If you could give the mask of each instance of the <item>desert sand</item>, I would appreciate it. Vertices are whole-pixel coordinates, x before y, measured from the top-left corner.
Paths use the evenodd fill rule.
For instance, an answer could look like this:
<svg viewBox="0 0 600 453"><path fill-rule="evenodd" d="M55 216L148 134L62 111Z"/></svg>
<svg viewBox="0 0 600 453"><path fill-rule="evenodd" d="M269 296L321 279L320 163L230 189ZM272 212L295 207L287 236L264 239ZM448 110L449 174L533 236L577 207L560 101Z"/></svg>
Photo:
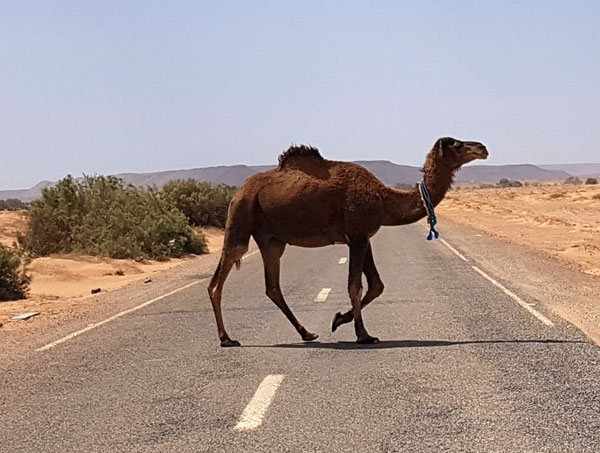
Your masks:
<svg viewBox="0 0 600 453"><path fill-rule="evenodd" d="M559 183L530 184L516 188L464 188L450 192L436 210L439 219L447 218L457 223L469 226L495 237L552 255L590 275L600 276L600 185L575 185Z"/></svg>
<svg viewBox="0 0 600 453"><path fill-rule="evenodd" d="M63 310L69 311L91 295L92 289L100 288L102 292L115 290L133 282L150 278L155 274L169 269L189 260L198 259L192 256L161 262L150 260L139 261L133 260L118 260L109 258L74 255L55 255L48 257L36 258L26 267L32 278L28 299L19 301L0 302L0 323L6 328L11 317L26 312L37 311L58 314ZM15 241L17 232L26 229L27 219L23 212L0 211L0 243L10 247ZM209 252L214 253L220 251L223 243L223 231L216 228L200 229L206 236Z"/></svg>

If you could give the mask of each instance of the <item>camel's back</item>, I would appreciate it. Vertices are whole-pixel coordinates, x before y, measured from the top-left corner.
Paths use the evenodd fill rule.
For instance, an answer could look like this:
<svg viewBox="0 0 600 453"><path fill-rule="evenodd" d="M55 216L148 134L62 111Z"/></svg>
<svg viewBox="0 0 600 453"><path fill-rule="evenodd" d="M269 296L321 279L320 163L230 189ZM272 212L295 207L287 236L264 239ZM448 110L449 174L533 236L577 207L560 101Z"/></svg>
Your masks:
<svg viewBox="0 0 600 453"><path fill-rule="evenodd" d="M353 163L330 161L322 158L314 148L282 155L278 168L250 176L241 189L244 197L252 197L263 222L269 228L271 233L291 244L311 246L319 246L338 241L344 241L347 233L347 216L362 205L369 209L383 184L365 168Z"/></svg>

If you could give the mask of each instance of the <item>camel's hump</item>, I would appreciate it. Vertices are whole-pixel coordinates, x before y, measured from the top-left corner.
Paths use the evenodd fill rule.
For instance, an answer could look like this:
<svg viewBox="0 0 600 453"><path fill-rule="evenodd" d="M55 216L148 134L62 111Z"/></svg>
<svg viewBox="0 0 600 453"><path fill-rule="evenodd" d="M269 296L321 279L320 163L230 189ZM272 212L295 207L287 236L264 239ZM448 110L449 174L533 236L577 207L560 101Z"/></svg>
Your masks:
<svg viewBox="0 0 600 453"><path fill-rule="evenodd" d="M311 146L301 145L299 146L293 145L279 156L279 164L278 168L281 169L291 165L300 163L306 160L317 160L324 163L324 160L317 148Z"/></svg>

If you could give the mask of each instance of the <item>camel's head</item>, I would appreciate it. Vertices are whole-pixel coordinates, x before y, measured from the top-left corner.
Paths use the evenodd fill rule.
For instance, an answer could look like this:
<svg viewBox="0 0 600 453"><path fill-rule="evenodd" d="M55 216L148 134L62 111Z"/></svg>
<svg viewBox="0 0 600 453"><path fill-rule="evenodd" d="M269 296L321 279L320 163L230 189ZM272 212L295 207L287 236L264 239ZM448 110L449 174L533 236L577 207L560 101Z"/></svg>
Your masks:
<svg viewBox="0 0 600 453"><path fill-rule="evenodd" d="M441 159L453 169L458 169L463 165L477 159L486 159L488 156L488 152L485 146L479 142L467 141L462 141L449 137L445 137L439 139L435 144L433 150L437 159Z"/></svg>

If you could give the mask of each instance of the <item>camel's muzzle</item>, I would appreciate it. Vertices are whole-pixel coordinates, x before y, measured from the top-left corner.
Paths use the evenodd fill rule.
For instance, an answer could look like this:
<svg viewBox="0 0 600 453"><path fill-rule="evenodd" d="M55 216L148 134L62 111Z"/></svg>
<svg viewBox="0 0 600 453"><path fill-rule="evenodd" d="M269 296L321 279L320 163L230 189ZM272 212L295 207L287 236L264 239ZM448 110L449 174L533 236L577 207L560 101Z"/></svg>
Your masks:
<svg viewBox="0 0 600 453"><path fill-rule="evenodd" d="M479 159L486 160L489 155L489 154L486 148L483 144L477 143L471 143L473 144L468 144L469 148L467 152L467 155L473 159Z"/></svg>

